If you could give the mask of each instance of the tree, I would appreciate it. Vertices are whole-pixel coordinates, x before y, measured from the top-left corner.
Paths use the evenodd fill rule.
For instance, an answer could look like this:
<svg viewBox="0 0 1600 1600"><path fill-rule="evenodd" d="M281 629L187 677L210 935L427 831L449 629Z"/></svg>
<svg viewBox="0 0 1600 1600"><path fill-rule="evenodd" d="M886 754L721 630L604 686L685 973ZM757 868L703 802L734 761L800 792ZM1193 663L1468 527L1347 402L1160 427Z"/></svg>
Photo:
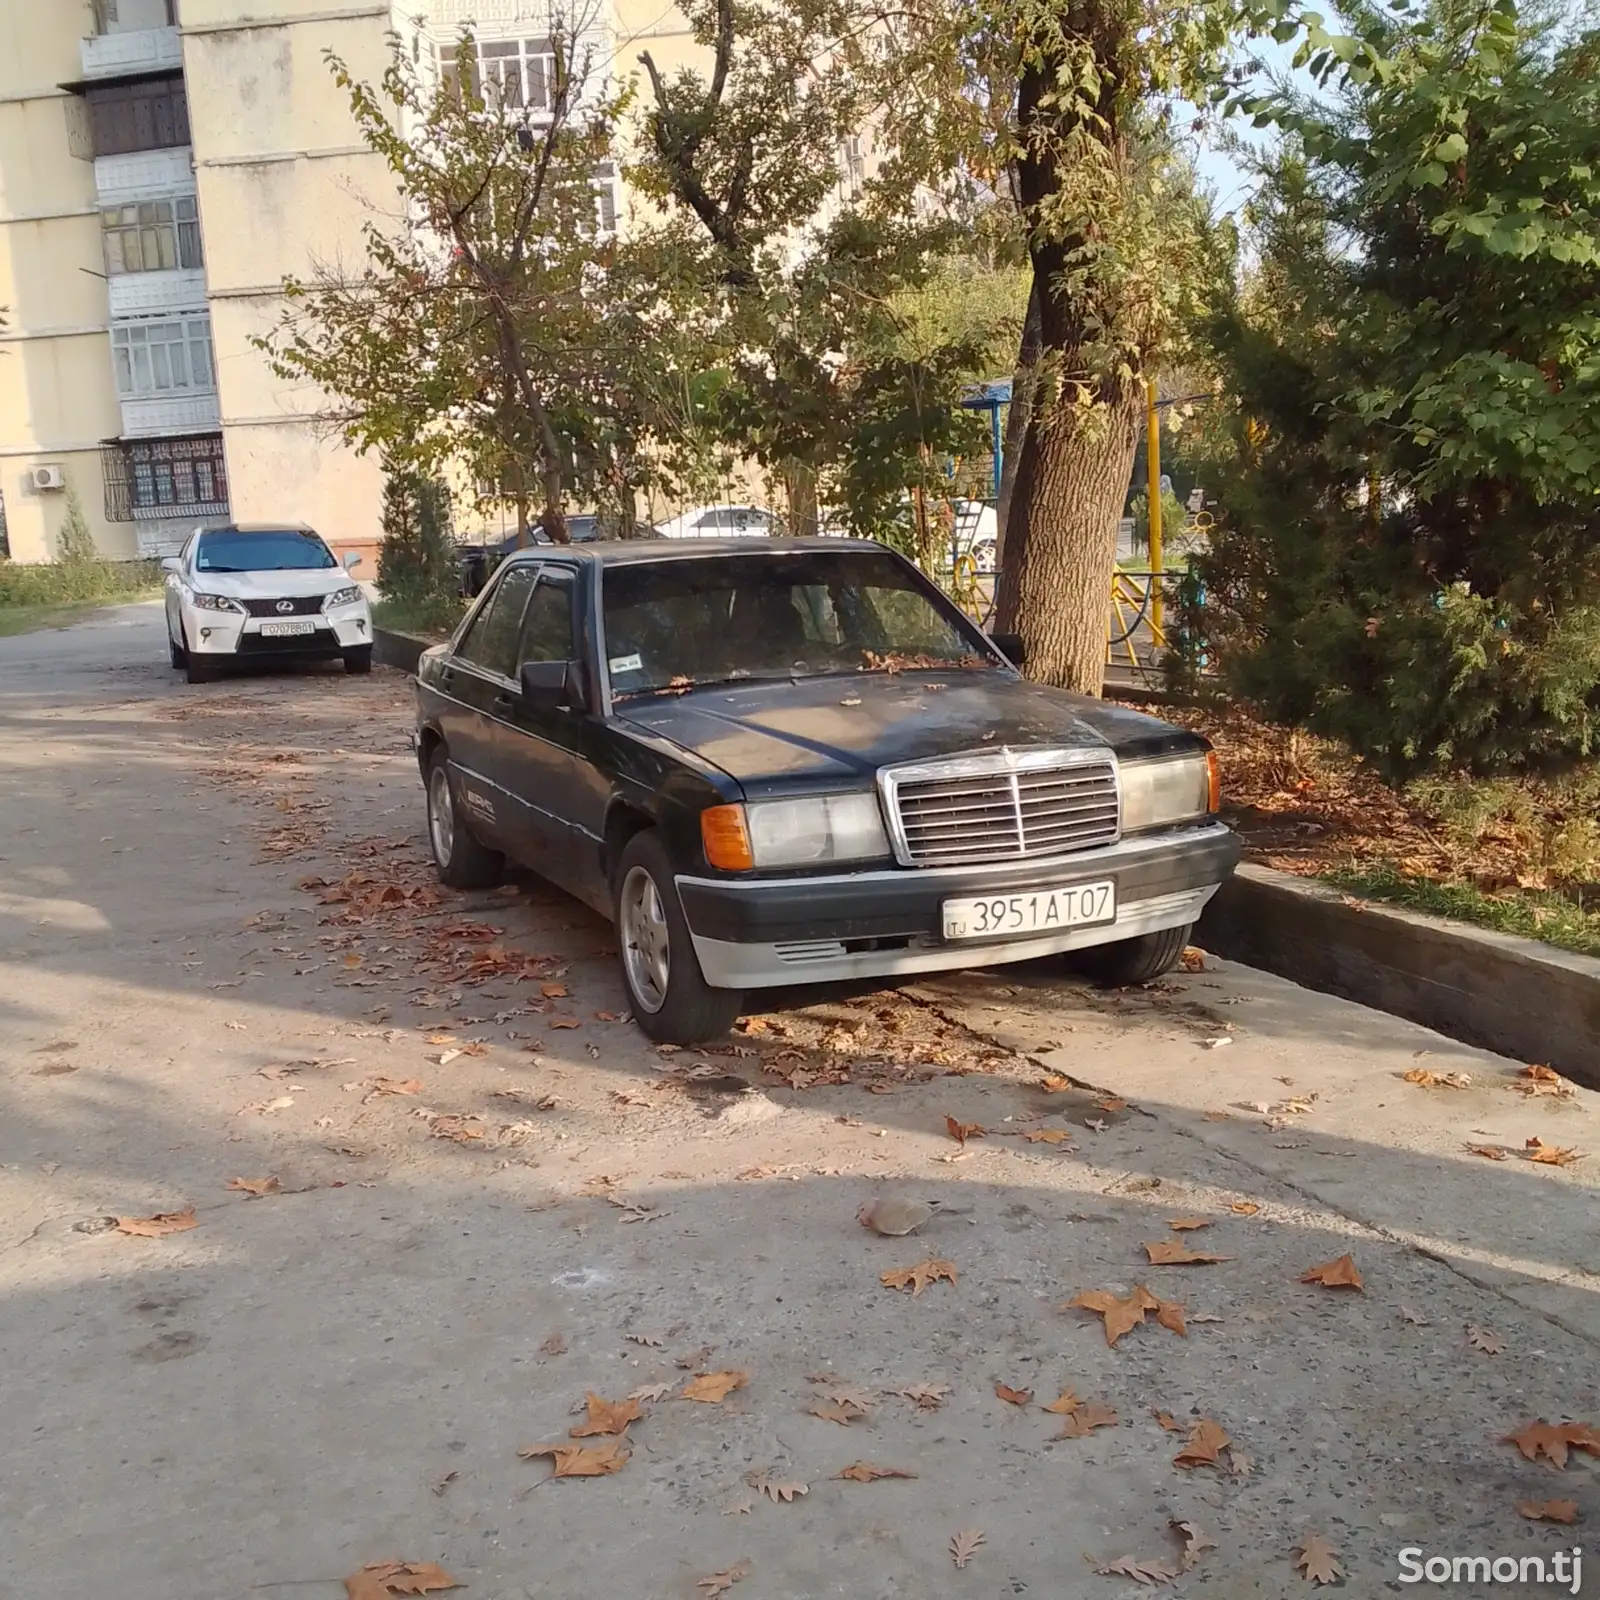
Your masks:
<svg viewBox="0 0 1600 1600"><path fill-rule="evenodd" d="M381 539L378 553L377 584L385 599L397 601L426 620L448 620L459 612L459 576L450 528L449 496L443 482L391 461L386 466Z"/></svg>
<svg viewBox="0 0 1600 1600"><path fill-rule="evenodd" d="M1261 108L1289 131L1252 220L1255 275L1217 308L1214 354L1234 404L1215 410L1219 524L1200 566L1206 648L1231 685L1279 717L1343 739L1394 780L1433 766L1481 771L1557 766L1590 757L1600 743L1600 335L1595 293L1600 231L1600 33L1565 38L1544 18L1519 14L1512 0L1439 0L1417 16L1351 18L1389 65L1383 79L1351 84L1332 102L1283 97Z"/></svg>
<svg viewBox="0 0 1600 1600"><path fill-rule="evenodd" d="M57 560L68 565L86 565L101 560L100 554L87 524L81 501L75 487L69 483L65 495L65 511L61 527L57 537Z"/></svg>

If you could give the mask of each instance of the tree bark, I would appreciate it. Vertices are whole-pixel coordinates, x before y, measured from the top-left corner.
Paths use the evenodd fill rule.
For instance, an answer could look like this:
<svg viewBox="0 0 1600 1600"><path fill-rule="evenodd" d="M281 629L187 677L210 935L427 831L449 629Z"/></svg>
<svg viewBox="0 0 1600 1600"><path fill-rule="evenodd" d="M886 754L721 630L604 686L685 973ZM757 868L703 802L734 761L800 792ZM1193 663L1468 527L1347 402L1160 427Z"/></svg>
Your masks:
<svg viewBox="0 0 1600 1600"><path fill-rule="evenodd" d="M817 499L817 483L815 471L809 465L790 461L782 472L788 504L788 532L794 537L814 537L819 531L819 509Z"/></svg>
<svg viewBox="0 0 1600 1600"><path fill-rule="evenodd" d="M1116 533L1132 470L1140 411L1136 392L1129 392L1086 420L1063 402L1031 417L1021 455L1012 507L1022 523L999 575L998 627L1022 635L1029 678L1097 696L1103 685Z"/></svg>
<svg viewBox="0 0 1600 1600"><path fill-rule="evenodd" d="M1014 492L1022 450L1033 408L1034 389L1041 342L1038 279L1034 278L1031 286L1012 385L1012 398L1008 407L1002 446L1001 476L996 511L996 571L1000 569L1007 547L1012 506L1017 502Z"/></svg>

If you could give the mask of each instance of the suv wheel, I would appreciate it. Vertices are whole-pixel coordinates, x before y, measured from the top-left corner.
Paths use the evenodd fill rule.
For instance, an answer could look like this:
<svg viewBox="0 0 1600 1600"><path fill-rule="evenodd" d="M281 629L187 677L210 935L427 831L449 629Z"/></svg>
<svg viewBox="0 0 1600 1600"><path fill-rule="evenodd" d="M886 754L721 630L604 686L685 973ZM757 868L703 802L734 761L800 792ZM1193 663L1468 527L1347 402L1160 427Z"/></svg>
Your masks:
<svg viewBox="0 0 1600 1600"><path fill-rule="evenodd" d="M471 833L456 804L445 750L442 745L433 755L430 763L426 788L426 807L429 839L439 878L447 886L459 889L487 888L498 885L503 880L505 863L502 855L487 848Z"/></svg>
<svg viewBox="0 0 1600 1600"><path fill-rule="evenodd" d="M1151 982L1171 971L1178 963L1194 929L1191 924L1086 948L1072 954L1074 966L1100 984L1117 987Z"/></svg>
<svg viewBox="0 0 1600 1600"><path fill-rule="evenodd" d="M742 1012L742 997L738 992L711 988L704 981L675 888L669 858L656 833L647 829L629 841L616 870L614 885L614 915L622 974L633 1016L646 1036L658 1042L690 1045L724 1037Z"/></svg>
<svg viewBox="0 0 1600 1600"><path fill-rule="evenodd" d="M185 649L174 639L169 626L169 653L170 663L173 669L179 670L185 667L187 656Z"/></svg>
<svg viewBox="0 0 1600 1600"><path fill-rule="evenodd" d="M342 652L344 667L347 674L357 675L368 674L372 671L373 659L373 646L367 645L346 650Z"/></svg>

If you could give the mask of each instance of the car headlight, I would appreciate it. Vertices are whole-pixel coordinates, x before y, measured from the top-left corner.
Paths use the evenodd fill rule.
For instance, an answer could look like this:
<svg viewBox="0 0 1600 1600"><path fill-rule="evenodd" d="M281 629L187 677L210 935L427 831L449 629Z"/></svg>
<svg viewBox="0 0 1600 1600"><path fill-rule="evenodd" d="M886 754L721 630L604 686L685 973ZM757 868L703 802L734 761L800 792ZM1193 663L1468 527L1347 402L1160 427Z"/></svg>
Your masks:
<svg viewBox="0 0 1600 1600"><path fill-rule="evenodd" d="M1125 834L1192 821L1220 809L1220 784L1215 753L1122 762L1120 766L1122 830Z"/></svg>
<svg viewBox="0 0 1600 1600"><path fill-rule="evenodd" d="M358 603L362 597L362 590L357 586L348 586L334 591L326 597L323 608L325 611L336 607Z"/></svg>
<svg viewBox="0 0 1600 1600"><path fill-rule="evenodd" d="M890 849L875 793L853 793L712 807L702 813L702 838L709 864L727 870L788 867L830 862L889 857Z"/></svg>
<svg viewBox="0 0 1600 1600"><path fill-rule="evenodd" d="M194 592L191 596L191 602L196 609L205 611L247 614L246 609L241 603L229 597L202 592Z"/></svg>

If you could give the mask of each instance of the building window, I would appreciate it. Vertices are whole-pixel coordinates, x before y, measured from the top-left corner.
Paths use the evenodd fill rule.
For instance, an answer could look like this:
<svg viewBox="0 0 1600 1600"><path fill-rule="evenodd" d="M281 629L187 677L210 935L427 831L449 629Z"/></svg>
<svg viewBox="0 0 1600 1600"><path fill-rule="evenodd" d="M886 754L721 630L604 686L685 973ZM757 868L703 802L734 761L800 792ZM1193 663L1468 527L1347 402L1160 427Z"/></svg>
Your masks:
<svg viewBox="0 0 1600 1600"><path fill-rule="evenodd" d="M492 104L535 112L549 112L557 83L557 60L552 39L493 42L477 41L475 49L476 58L472 94ZM439 66L442 86L455 97L462 92L455 48L439 46Z"/></svg>
<svg viewBox="0 0 1600 1600"><path fill-rule="evenodd" d="M112 344L118 396L130 399L215 391L216 387L209 317L203 316L120 323L112 325Z"/></svg>
<svg viewBox="0 0 1600 1600"><path fill-rule="evenodd" d="M111 277L130 273L202 267L203 261L196 197L190 196L167 200L142 202L107 209L101 212L106 270Z"/></svg>
<svg viewBox="0 0 1600 1600"><path fill-rule="evenodd" d="M94 152L97 157L188 145L191 141L184 82L181 76L108 87L88 87L83 93L89 109Z"/></svg>
<svg viewBox="0 0 1600 1600"><path fill-rule="evenodd" d="M600 230L605 233L615 232L617 217L617 177L615 163L607 161L596 164L593 170L594 174L593 184L597 199L597 217Z"/></svg>
<svg viewBox="0 0 1600 1600"><path fill-rule="evenodd" d="M122 522L170 517L227 515L228 505L222 436L214 435L129 441L106 445L102 454L107 520Z"/></svg>

